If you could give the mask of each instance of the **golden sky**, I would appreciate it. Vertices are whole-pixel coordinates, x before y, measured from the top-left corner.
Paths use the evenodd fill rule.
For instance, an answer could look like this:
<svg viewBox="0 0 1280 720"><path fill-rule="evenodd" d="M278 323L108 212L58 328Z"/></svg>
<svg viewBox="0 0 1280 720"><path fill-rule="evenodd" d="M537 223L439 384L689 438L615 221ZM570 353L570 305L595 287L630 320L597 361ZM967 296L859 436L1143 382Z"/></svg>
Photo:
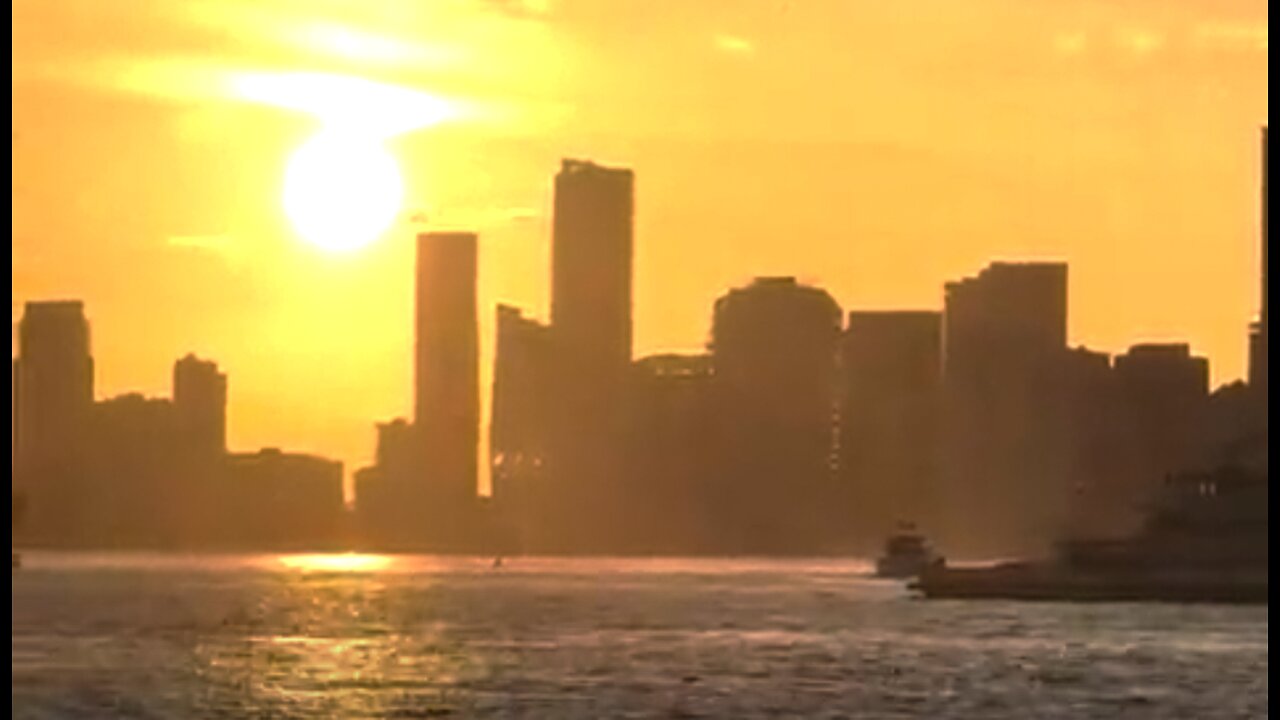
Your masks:
<svg viewBox="0 0 1280 720"><path fill-rule="evenodd" d="M273 446L339 457L352 470L373 458L375 422L411 412L414 214L424 214L436 228L480 231L482 379L489 383L494 303L507 302L548 314L551 178L565 155L631 167L637 172L636 352L701 348L713 299L759 274L792 274L827 288L845 308L940 308L943 282L974 273L992 259L1062 259L1071 263L1071 342L1114 352L1140 340L1184 340L1211 359L1215 384L1239 378L1244 370L1247 326L1258 306L1258 128L1267 117L1267 3L1263 0L978 0L899 3L803 0L418 0L354 3L331 0L112 2L98 0L17 0L13 18L13 321L29 299L84 298L92 325L99 397L131 391L168 395L172 361L190 351L217 360L230 375L229 440L234 450ZM321 125L346 114L374 123L401 167L406 201L400 222L363 250L333 254L302 241L286 219L281 192L287 160Z"/></svg>

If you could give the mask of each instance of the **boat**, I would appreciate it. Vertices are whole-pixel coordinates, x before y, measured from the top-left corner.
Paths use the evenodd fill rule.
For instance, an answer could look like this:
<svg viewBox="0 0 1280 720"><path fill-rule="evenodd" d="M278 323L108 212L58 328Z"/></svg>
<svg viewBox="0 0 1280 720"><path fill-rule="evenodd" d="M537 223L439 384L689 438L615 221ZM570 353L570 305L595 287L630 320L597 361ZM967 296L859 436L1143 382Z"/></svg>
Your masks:
<svg viewBox="0 0 1280 720"><path fill-rule="evenodd" d="M932 550L923 536L909 523L901 523L898 531L886 541L884 555L876 561L876 577L895 579L907 579L917 577L927 567L935 564L942 560Z"/></svg>
<svg viewBox="0 0 1280 720"><path fill-rule="evenodd" d="M1033 600L1086 602L1147 602L1268 604L1267 475L1228 466L1209 472L1187 474L1167 479L1160 498L1140 532L1128 538L1072 540L1060 544L1054 556L1047 560L1010 562L983 568L952 568L942 563L925 569L911 586L926 598Z"/></svg>

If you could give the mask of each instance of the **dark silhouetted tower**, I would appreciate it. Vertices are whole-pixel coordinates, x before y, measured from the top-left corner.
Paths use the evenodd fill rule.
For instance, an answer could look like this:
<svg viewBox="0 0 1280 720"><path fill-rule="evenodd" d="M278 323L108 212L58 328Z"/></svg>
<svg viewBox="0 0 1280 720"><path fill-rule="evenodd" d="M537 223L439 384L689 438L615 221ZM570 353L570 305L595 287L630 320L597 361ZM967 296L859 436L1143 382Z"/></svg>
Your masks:
<svg viewBox="0 0 1280 720"><path fill-rule="evenodd" d="M15 485L27 489L31 505L31 520L25 525L34 534L47 534L56 538L83 521L82 513L88 511L83 496L94 389L94 366L90 351L90 328L80 301L28 302L18 328L19 355L15 363Z"/></svg>
<svg viewBox="0 0 1280 720"><path fill-rule="evenodd" d="M586 371L609 375L612 382L626 374L632 353L633 174L630 170L605 168L586 161L564 160L555 181L551 320L563 358Z"/></svg>
<svg viewBox="0 0 1280 720"><path fill-rule="evenodd" d="M633 175L630 170L605 168L586 161L565 160L555 180L553 232L551 330L555 356L553 386L556 400L548 457L548 472L561 519L552 522L566 531L560 544L566 547L600 546L616 524L611 519L618 508L626 381L631 360L632 338Z"/></svg>
<svg viewBox="0 0 1280 720"><path fill-rule="evenodd" d="M840 414L840 450L842 483L849 491L850 526L860 548L875 551L901 520L918 523L926 533L934 526L939 398L941 382L941 314L936 312L850 312L843 347L843 395Z"/></svg>
<svg viewBox="0 0 1280 720"><path fill-rule="evenodd" d="M1187 344L1144 344L1132 347L1126 354L1117 356L1114 365L1118 388L1121 414L1126 432L1126 444L1130 457L1129 476L1124 487L1116 488L1118 496L1123 491L1130 506L1151 501L1167 475L1184 472L1196 467L1203 457L1206 432L1204 425L1209 399L1209 362L1206 358L1192 356Z"/></svg>
<svg viewBox="0 0 1280 720"><path fill-rule="evenodd" d="M1071 472L1068 401L1070 385L1063 382L1067 328L1067 265L1054 263L994 263L976 277L946 285L943 327L943 487L948 539L953 552L985 554L1023 553L1044 550L1066 522Z"/></svg>
<svg viewBox="0 0 1280 720"><path fill-rule="evenodd" d="M715 305L711 342L713 395L716 408L719 495L731 525L726 534L737 546L731 551L800 553L819 551L827 540L836 497L833 464L838 356L842 310L824 290L798 284L793 278L762 278L719 299Z"/></svg>
<svg viewBox="0 0 1280 720"><path fill-rule="evenodd" d="M82 303L78 301L28 303L19 325L19 357L16 362L17 424L17 456L21 473L38 472L45 466L66 457L70 443L83 442L93 401L93 362L90 352L90 334Z"/></svg>
<svg viewBox="0 0 1280 720"><path fill-rule="evenodd" d="M663 354L642 358L633 363L627 468L630 515L629 549L640 553L673 554L714 550L716 530L713 520L723 514L725 503L714 492L713 420L711 356Z"/></svg>
<svg viewBox="0 0 1280 720"><path fill-rule="evenodd" d="M422 469L428 489L426 495L435 506L432 517L449 518L465 511L476 498L479 411L477 287L477 235L470 233L436 233L421 234L418 238L417 279L415 427L422 443Z"/></svg>
<svg viewBox="0 0 1280 720"><path fill-rule="evenodd" d="M179 441L192 458L211 459L220 457L226 453L226 426L227 376L219 371L216 362L201 360L189 354L175 363L173 374L173 398L175 419L178 425Z"/></svg>
<svg viewBox="0 0 1280 720"><path fill-rule="evenodd" d="M497 335L490 430L493 498L505 504L517 497L527 498L528 485L540 474L546 450L546 415L550 398L548 384L551 357L547 326L526 317L515 307L499 305L497 309Z"/></svg>

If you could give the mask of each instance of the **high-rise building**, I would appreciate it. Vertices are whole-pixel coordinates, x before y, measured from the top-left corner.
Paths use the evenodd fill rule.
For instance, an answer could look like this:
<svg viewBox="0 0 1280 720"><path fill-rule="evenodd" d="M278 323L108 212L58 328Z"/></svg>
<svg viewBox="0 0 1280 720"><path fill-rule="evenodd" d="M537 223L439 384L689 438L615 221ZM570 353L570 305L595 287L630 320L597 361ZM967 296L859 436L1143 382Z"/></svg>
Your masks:
<svg viewBox="0 0 1280 720"><path fill-rule="evenodd" d="M725 505L714 492L713 420L711 358L706 354L690 355L663 354L641 358L634 363L631 390L628 454L624 469L628 474L628 550L647 554L675 554L715 550L716 522Z"/></svg>
<svg viewBox="0 0 1280 720"><path fill-rule="evenodd" d="M551 333L554 355L552 387L556 401L551 418L547 465L548 493L555 498L552 524L564 529L558 544L566 549L603 548L611 542L608 537L619 525L613 519L622 512L621 461L624 438L626 385L632 352L633 175L630 170L607 168L585 161L565 160L555 179L552 264Z"/></svg>
<svg viewBox="0 0 1280 720"><path fill-rule="evenodd" d="M850 312L842 350L843 391L839 417L839 447L841 483L848 493L849 527L860 550L876 550L899 522L913 522L929 533L936 512L938 419L941 379L941 313L921 312Z"/></svg>
<svg viewBox="0 0 1280 720"><path fill-rule="evenodd" d="M90 462L92 482L83 492L92 502L92 512L82 526L70 530L63 538L70 541L85 539L92 543L113 546L169 547L182 540L188 484L194 480L176 463L182 440L173 402L166 398L149 398L137 393L129 393L95 403L92 413L93 417ZM213 508L202 507L206 513Z"/></svg>
<svg viewBox="0 0 1280 720"><path fill-rule="evenodd" d="M555 181L551 321L561 356L579 371L610 375L611 381L626 374L632 355L633 177L631 170L605 168L590 162L565 159Z"/></svg>
<svg viewBox="0 0 1280 720"><path fill-rule="evenodd" d="M1067 519L1065 513L1071 488L1069 385L1062 382L1067 330L1067 265L1054 263L994 263L975 277L946 285L943 330L943 453L944 533L948 552L981 555L1034 552L1046 549Z"/></svg>
<svg viewBox="0 0 1280 720"><path fill-rule="evenodd" d="M14 364L15 418L14 485L24 490L29 501L29 517L22 527L27 538L57 538L84 523L92 505L85 496L87 456L94 394L94 367L90 349L90 328L80 301L27 302L18 329L18 356Z"/></svg>
<svg viewBox="0 0 1280 720"><path fill-rule="evenodd" d="M1209 399L1209 363L1206 358L1193 356L1187 344L1142 344L1133 346L1127 353L1116 357L1114 365L1118 388L1120 409L1127 433L1127 447L1132 457L1126 489L1130 505L1149 501L1168 475L1194 470L1204 459L1205 420Z"/></svg>
<svg viewBox="0 0 1280 720"><path fill-rule="evenodd" d="M470 233L433 233L418 236L416 304L416 365L415 426L422 446L422 466L426 495L433 508L423 510L440 519L454 517L470 508L477 494L479 408L477 288L477 235Z"/></svg>
<svg viewBox="0 0 1280 720"><path fill-rule="evenodd" d="M316 456L284 452L275 448L265 448L256 453L236 453L228 456L226 473L225 532L232 542L241 547L293 550L335 550L343 545L343 463Z"/></svg>
<svg viewBox="0 0 1280 720"><path fill-rule="evenodd" d="M210 460L219 458L226 453L226 426L227 378L213 361L203 361L190 354L175 363L173 374L173 399L175 418L179 428L178 439L192 459Z"/></svg>
<svg viewBox="0 0 1280 720"><path fill-rule="evenodd" d="M542 473L546 450L547 415L552 397L549 391L551 351L547 326L524 316L518 308L500 304L497 309L497 334L490 428L490 452L492 496L502 510L526 511L533 498L529 495Z"/></svg>
<svg viewBox="0 0 1280 720"><path fill-rule="evenodd" d="M17 464L23 481L29 473L38 476L47 466L64 461L77 443L83 443L93 401L94 384L89 325L81 301L28 302L19 326L19 356L15 363ZM29 481L38 482L38 477L31 477Z"/></svg>
<svg viewBox="0 0 1280 720"><path fill-rule="evenodd" d="M826 291L797 283L794 278L762 278L721 298L715 303L711 347L718 466L719 498L731 527L725 532L737 552L813 552L822 550L831 537L836 485L834 468L836 388L842 310Z"/></svg>

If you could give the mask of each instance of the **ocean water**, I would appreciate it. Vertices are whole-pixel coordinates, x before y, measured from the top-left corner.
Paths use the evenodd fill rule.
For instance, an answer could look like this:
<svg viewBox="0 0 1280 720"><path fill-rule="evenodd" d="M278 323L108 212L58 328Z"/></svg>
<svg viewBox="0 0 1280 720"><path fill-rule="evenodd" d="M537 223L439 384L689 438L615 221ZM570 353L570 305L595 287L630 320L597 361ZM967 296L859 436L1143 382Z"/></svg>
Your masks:
<svg viewBox="0 0 1280 720"><path fill-rule="evenodd" d="M510 559L496 569L491 559L417 556L207 556L31 553L12 579L12 711L15 718L775 718L1265 718L1268 698L1267 607L1030 604L915 600L900 584L868 578L869 565L850 561Z"/></svg>

